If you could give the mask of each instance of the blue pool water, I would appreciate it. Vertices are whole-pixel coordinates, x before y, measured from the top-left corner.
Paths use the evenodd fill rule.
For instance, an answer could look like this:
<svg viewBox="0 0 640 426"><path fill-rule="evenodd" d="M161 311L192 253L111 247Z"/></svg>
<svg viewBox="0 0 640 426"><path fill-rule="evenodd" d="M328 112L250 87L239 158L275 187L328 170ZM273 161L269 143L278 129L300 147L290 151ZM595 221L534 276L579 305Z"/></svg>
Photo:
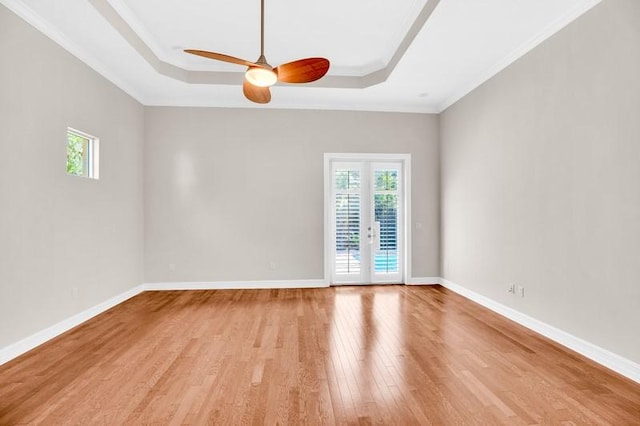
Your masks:
<svg viewBox="0 0 640 426"><path fill-rule="evenodd" d="M398 258L396 254L377 254L375 257L375 272L394 272L398 271ZM360 254L354 254L353 256L356 260L360 260Z"/></svg>

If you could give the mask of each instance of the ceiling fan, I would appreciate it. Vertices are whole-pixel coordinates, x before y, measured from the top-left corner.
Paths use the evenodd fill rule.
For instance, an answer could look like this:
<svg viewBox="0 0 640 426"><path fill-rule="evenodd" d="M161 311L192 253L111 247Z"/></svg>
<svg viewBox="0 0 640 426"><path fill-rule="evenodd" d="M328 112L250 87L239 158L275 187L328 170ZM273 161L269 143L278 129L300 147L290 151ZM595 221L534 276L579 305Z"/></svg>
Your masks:
<svg viewBox="0 0 640 426"><path fill-rule="evenodd" d="M306 83L315 81L323 77L327 72L330 66L329 60L319 57L301 59L273 67L268 63L264 55L264 0L261 0L261 54L257 61L253 62L227 55L213 52L185 48L184 52L195 55L226 62L247 66L243 88L243 92L246 98L256 103L265 104L271 101L270 87L278 81L288 83Z"/></svg>

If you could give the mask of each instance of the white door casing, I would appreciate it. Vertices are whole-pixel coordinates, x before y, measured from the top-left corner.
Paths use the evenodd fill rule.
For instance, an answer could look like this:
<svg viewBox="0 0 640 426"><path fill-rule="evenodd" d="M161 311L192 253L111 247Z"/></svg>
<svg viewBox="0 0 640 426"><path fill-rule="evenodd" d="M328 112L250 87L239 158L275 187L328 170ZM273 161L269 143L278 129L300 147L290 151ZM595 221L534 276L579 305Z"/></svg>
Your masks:
<svg viewBox="0 0 640 426"><path fill-rule="evenodd" d="M410 223L410 154L325 154L325 280L332 284L362 284L403 283L410 274L410 234L407 230Z"/></svg>

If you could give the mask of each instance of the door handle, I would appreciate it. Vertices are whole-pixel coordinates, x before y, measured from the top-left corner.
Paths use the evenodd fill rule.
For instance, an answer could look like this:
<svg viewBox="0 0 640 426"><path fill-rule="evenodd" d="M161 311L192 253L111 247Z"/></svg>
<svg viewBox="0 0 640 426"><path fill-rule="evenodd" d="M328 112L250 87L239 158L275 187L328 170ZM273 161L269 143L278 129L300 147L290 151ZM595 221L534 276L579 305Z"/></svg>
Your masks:
<svg viewBox="0 0 640 426"><path fill-rule="evenodd" d="M380 226L380 222L376 221L373 227L370 226L367 228L369 232L367 235L368 241L369 244L373 244L376 243L376 249L379 249L379 240Z"/></svg>

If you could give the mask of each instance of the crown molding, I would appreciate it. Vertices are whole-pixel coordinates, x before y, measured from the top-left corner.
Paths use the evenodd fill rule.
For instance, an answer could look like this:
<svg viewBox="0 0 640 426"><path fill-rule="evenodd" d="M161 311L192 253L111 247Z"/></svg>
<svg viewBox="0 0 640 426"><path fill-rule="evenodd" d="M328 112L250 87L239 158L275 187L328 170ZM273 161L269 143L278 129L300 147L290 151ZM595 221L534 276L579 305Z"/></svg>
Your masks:
<svg viewBox="0 0 640 426"><path fill-rule="evenodd" d="M127 7L117 0L88 0L96 10L153 69L160 74L180 81L193 84L239 85L244 77L244 72L202 71L195 71L186 69L168 62L161 53L162 50L147 30L138 25ZM307 86L329 88L349 88L362 89L382 83L386 81L402 58L417 35L431 16L441 0L428 0L406 33L386 67L362 76L342 75L329 75L318 81L305 85Z"/></svg>
<svg viewBox="0 0 640 426"><path fill-rule="evenodd" d="M21 1L17 0L0 0L3 5L64 49L72 55L87 65L99 74L139 102L145 105L145 100L141 93L132 86L120 78L91 53L77 45L56 28L45 20Z"/></svg>
<svg viewBox="0 0 640 426"><path fill-rule="evenodd" d="M443 112L458 101L489 80L554 34L602 1L600 0L588 0L579 3L570 11L514 50L493 66L469 80L444 101L438 105L419 105L396 103L371 105L367 104L349 103L340 106L316 105L272 105L278 109L352 110L438 114ZM227 103L205 102L187 99L180 100L146 97L139 90L122 79L100 60L90 51L79 46L20 0L0 0L3 5L88 66L143 105L156 106L181 106L247 108L252 106L245 103L231 105ZM159 59L157 53L159 48L151 42L150 35L143 32L139 34L126 22L126 17L121 16L112 4L121 4L120 0L88 0L96 9L155 70L163 75L192 84L213 84L236 85L242 81L243 72L191 71L172 65ZM319 81L306 86L342 88L364 88L386 81L416 36L431 16L440 0L428 0L386 67L364 76L330 75Z"/></svg>
<svg viewBox="0 0 640 426"><path fill-rule="evenodd" d="M441 111L429 105L416 105L396 103L343 103L340 105L329 105L317 103L289 104L280 101L276 101L266 105L249 103L242 100L232 101L226 98L222 103L213 98L205 101L186 98L177 100L172 98L152 98L144 105L151 107L186 107L209 108L252 109L297 110L322 111L351 111L374 112L406 113L429 114L437 114Z"/></svg>
<svg viewBox="0 0 640 426"><path fill-rule="evenodd" d="M439 113L443 112L455 103L486 82L539 45L602 1L603 0L589 0L584 2L579 3L567 13L553 22L541 31L519 46L514 50L493 66L473 78L463 85L449 97L437 108Z"/></svg>

